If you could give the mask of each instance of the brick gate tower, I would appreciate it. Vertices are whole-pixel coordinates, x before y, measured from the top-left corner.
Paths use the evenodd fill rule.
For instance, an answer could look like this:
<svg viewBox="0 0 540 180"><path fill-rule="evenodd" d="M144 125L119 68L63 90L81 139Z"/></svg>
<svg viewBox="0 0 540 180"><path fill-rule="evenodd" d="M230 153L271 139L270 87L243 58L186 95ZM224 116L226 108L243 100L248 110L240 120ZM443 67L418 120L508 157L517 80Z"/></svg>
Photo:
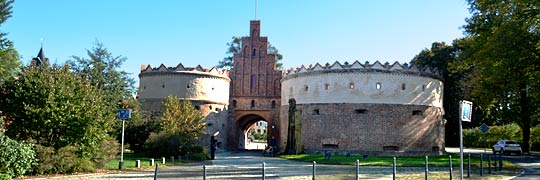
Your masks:
<svg viewBox="0 0 540 180"><path fill-rule="evenodd" d="M267 145L277 145L280 138L279 133L279 114L281 86L280 83L281 76L281 71L276 70L276 54L268 54L268 38L260 36L260 20L252 20L250 23L250 35L246 37L241 37L241 52L233 56L234 63L231 72L231 94L230 101L232 116L232 130L230 134L231 145L233 150L244 149L246 141L246 135L248 128L252 126L255 122L262 120L268 123L267 130L268 134Z"/></svg>

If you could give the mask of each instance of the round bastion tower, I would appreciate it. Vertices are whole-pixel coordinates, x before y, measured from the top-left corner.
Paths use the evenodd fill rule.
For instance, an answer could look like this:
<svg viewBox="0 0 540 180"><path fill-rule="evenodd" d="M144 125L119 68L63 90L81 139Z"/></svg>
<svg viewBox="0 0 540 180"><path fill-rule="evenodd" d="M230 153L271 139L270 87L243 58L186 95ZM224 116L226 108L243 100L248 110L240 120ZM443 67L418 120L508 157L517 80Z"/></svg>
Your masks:
<svg viewBox="0 0 540 180"><path fill-rule="evenodd" d="M398 63L391 64L382 64L378 61L372 64L355 62L351 64L337 62L323 66L317 64L284 71L282 80L280 117L282 134L287 134L287 124L289 124L289 100L294 99L296 103L295 136L296 147L300 148L307 153L321 153L325 152L386 155L397 154L409 155L420 154L441 154L444 149L444 132L445 122L443 118L444 112L442 104L443 83L440 75L436 70ZM286 142L285 135L280 142Z"/></svg>
<svg viewBox="0 0 540 180"><path fill-rule="evenodd" d="M203 115L207 124L207 132L202 138L202 143L207 144L206 140L209 140L209 136L220 130L220 134L217 138L219 148L225 148L229 144L227 136L229 125L227 122L230 84L229 70L218 70L217 68L205 69L200 66L192 67L184 67L181 63L174 67L167 67L162 64L158 67L154 68L150 66L141 65L141 71L139 75L139 99L141 103L141 109L155 116L161 116L162 112L162 102L170 95L176 96L181 100L189 100Z"/></svg>

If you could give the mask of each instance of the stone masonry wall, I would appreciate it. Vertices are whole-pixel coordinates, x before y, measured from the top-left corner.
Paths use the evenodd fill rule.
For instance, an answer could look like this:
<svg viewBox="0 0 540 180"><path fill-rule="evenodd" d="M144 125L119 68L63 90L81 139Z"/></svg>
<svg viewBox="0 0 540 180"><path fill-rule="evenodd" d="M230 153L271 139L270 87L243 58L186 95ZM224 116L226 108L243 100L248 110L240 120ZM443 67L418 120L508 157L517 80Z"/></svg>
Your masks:
<svg viewBox="0 0 540 180"><path fill-rule="evenodd" d="M418 105L374 104L344 104L335 103L331 104L301 104L297 105L297 109L302 112L302 127L301 136L302 146L305 152L312 153L318 153L326 151L359 154L440 154L444 148L444 121L442 117L442 109L434 107ZM281 124L288 124L288 105L281 107L280 112L281 120ZM282 137L287 137L285 129ZM287 140L282 138L283 143Z"/></svg>

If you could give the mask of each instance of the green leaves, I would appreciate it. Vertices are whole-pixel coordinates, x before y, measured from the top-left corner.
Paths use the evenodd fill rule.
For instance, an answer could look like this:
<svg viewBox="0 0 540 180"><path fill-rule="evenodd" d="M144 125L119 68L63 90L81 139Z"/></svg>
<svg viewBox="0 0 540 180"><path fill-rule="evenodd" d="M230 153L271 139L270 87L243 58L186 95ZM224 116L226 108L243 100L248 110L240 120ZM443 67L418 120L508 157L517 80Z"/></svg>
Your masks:
<svg viewBox="0 0 540 180"><path fill-rule="evenodd" d="M207 125L201 121L205 118L199 111L194 108L190 101L184 100L180 102L178 98L174 96L168 96L167 100L163 102L163 110L164 110L162 118L161 127L163 132L173 134L179 135L186 139L197 139L204 130Z"/></svg>

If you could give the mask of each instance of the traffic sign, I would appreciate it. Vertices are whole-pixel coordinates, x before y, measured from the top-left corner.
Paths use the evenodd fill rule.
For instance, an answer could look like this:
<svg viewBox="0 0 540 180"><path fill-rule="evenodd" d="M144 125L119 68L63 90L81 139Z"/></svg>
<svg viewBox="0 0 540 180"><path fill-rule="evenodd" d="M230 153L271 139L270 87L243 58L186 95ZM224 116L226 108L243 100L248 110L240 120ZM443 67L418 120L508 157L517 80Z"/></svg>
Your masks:
<svg viewBox="0 0 540 180"><path fill-rule="evenodd" d="M484 134L488 132L489 129L489 125L488 127L484 122L479 128Z"/></svg>
<svg viewBox="0 0 540 180"><path fill-rule="evenodd" d="M131 118L131 109L118 109L118 118L121 119L127 119Z"/></svg>
<svg viewBox="0 0 540 180"><path fill-rule="evenodd" d="M472 116L472 102L463 100L460 103L460 117L461 121L471 122Z"/></svg>

